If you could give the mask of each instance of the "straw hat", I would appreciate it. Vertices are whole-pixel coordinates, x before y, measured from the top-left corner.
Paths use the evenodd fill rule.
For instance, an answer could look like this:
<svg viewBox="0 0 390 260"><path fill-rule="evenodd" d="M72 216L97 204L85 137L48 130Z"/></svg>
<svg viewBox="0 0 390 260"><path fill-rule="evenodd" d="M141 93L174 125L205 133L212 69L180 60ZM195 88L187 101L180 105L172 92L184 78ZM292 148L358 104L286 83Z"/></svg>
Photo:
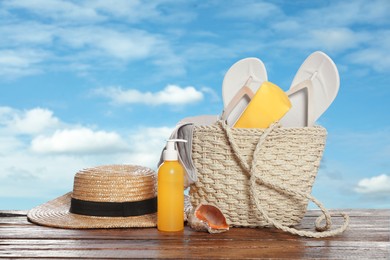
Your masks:
<svg viewBox="0 0 390 260"><path fill-rule="evenodd" d="M76 173L74 180L74 184L73 191L30 210L27 216L30 221L37 224L53 227L64 228L84 229L93 228L116 228L139 227L156 227L157 219L156 213L157 209L157 200L156 173L152 170L145 167L130 165L106 165L82 170Z"/></svg>

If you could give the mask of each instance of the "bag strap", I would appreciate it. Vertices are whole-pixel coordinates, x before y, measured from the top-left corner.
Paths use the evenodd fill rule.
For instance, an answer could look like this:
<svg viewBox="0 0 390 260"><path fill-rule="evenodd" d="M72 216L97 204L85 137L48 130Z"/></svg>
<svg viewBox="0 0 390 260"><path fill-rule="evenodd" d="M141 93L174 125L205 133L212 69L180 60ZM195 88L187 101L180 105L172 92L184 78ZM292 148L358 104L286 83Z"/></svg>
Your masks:
<svg viewBox="0 0 390 260"><path fill-rule="evenodd" d="M316 198L310 194L297 191L282 185L276 183L261 176L256 172L257 162L257 157L262 146L267 136L276 128L280 126L277 122L268 127L260 137L255 149L251 166L244 160L239 151L239 148L236 143L233 135L230 129L225 122L221 122L221 125L227 136L230 145L241 166L249 176L251 197L255 203L257 210L266 221L281 230L297 235L309 237L320 238L332 236L339 234L345 231L349 224L349 216L344 213L339 213L344 219L343 225L335 229L331 230L331 216L324 206ZM309 199L319 207L323 214L316 219L315 227L318 232L300 230L285 225L270 217L267 211L263 208L261 206L255 190L256 184L263 184L279 192L304 199ZM325 218L325 226L320 225Z"/></svg>

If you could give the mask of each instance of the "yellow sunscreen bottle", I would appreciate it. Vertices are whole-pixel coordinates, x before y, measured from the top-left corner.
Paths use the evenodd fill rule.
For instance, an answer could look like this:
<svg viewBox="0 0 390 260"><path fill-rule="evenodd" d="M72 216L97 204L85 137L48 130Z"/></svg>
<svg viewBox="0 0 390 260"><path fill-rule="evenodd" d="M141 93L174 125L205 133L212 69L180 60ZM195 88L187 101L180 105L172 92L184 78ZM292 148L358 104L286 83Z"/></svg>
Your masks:
<svg viewBox="0 0 390 260"><path fill-rule="evenodd" d="M270 82L266 81L260 87L240 117L235 124L234 127L239 128L266 128L270 126L273 122L277 121L283 117L288 111L291 107L291 103L286 93L280 88L276 85Z"/></svg>
<svg viewBox="0 0 390 260"><path fill-rule="evenodd" d="M187 142L186 140L178 139L172 139L167 141L167 146L163 153L163 158L164 162L160 166L158 170L158 193L157 224L158 230L170 232L180 231L184 229L184 169L178 160L178 154L174 147L175 142Z"/></svg>

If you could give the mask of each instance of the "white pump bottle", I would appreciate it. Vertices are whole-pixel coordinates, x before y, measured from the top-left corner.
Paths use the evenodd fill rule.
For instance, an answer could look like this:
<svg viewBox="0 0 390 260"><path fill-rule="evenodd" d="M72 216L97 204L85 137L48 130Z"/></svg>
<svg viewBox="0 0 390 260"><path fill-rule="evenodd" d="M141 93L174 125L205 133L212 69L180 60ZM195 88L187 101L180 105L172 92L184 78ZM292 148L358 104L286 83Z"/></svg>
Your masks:
<svg viewBox="0 0 390 260"><path fill-rule="evenodd" d="M172 232L184 230L184 169L178 160L178 153L175 149L175 142L187 142L186 140L180 139L171 139L167 141L167 146L163 153L163 158L164 162L160 166L158 172L158 195L157 224L158 230Z"/></svg>

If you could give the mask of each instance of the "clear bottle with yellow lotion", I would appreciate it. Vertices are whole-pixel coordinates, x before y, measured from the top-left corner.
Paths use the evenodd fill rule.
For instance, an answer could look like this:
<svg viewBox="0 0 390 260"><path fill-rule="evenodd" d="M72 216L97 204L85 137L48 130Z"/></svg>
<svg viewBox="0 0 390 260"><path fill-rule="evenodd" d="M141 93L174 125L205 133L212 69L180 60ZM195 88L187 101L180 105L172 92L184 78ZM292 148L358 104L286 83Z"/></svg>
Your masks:
<svg viewBox="0 0 390 260"><path fill-rule="evenodd" d="M186 140L180 139L172 139L167 141L167 146L163 153L163 158L164 162L160 166L158 170L158 198L157 221L157 226L159 231L174 232L184 230L184 168L178 160L178 154L174 147L175 142L187 142Z"/></svg>

